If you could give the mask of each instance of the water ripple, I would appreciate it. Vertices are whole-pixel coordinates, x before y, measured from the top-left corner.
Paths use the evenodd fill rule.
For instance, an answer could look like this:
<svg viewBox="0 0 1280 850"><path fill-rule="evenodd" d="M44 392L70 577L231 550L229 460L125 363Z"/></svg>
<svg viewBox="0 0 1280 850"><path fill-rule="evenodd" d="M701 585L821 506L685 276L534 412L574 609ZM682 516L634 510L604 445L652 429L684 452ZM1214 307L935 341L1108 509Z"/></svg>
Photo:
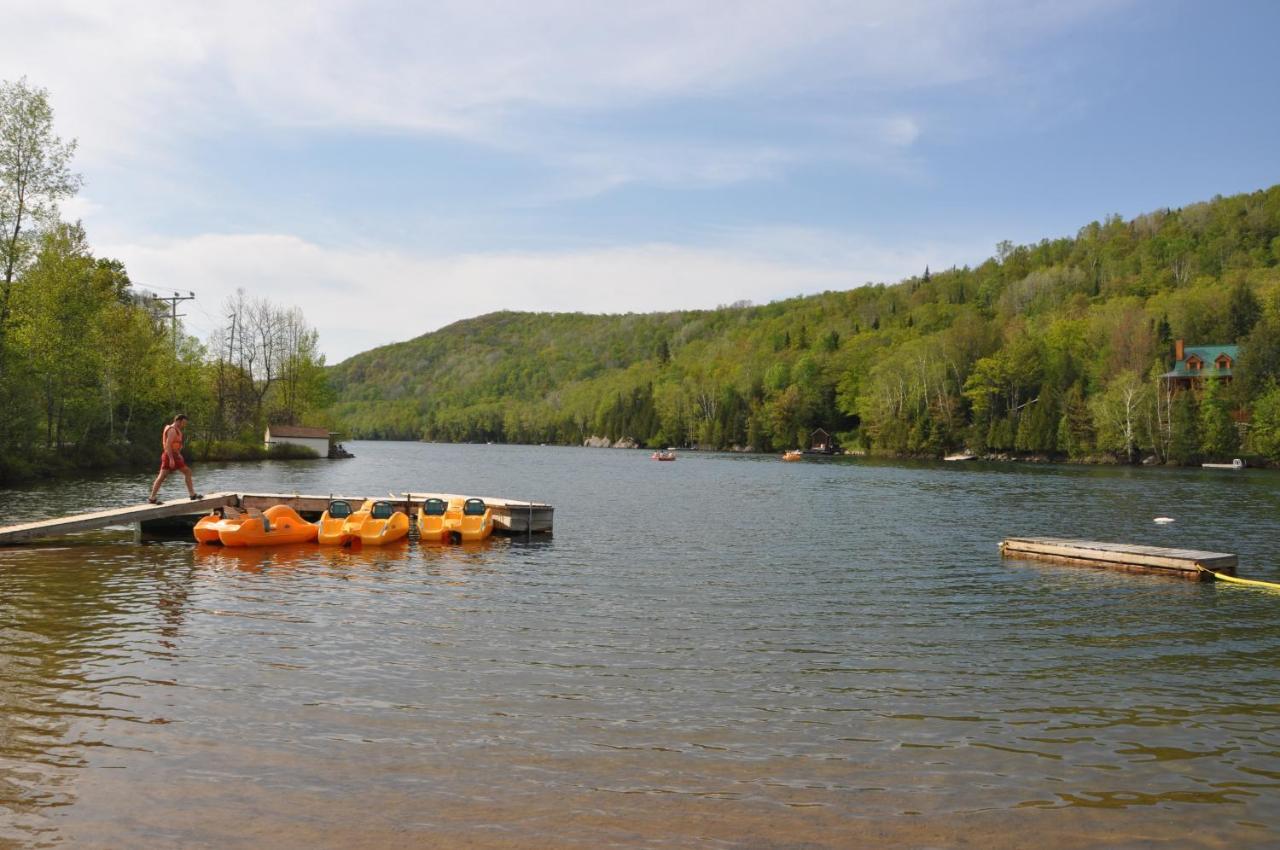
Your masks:
<svg viewBox="0 0 1280 850"><path fill-rule="evenodd" d="M1060 534L1238 551L1249 575L1280 578L1272 543L1279 479L1267 472L1227 478L1197 472L879 464L863 461L781 465L770 458L686 455L676 464L648 464L643 453L504 447L362 444L355 462L198 467L202 488L332 492L433 489L539 498L557 505L556 537L531 544L503 539L486 546L236 551L178 543L136 544L127 530L0 553L0 846L379 846L401 842L503 847L844 847L870 823L885 845L941 846L938 831L960 818L983 845L1011 848L1030 829L1045 848L1096 846L1264 847L1280 816L1280 633L1273 596L1210 585L1000 560L995 543L1008 533ZM11 518L137 501L139 481L121 477L0 493ZM1153 527L1149 518L1188 504L1219 504L1215 522Z"/></svg>

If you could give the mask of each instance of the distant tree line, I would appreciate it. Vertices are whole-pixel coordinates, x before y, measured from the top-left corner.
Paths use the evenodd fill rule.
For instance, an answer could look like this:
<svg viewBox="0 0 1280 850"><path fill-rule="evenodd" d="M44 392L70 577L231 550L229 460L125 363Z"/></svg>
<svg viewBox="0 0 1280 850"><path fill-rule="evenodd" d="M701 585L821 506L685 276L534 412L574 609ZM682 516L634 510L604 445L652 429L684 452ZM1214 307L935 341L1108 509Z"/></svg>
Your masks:
<svg viewBox="0 0 1280 850"><path fill-rule="evenodd" d="M1142 215L1128 222L1116 215L1084 227L1074 236L1025 245L998 244L995 255L976 267L929 271L891 286L878 284L757 306L742 303L714 310L640 315L491 314L356 356L332 369L336 418L358 437L579 444L589 436L630 437L649 445L691 445L771 451L803 445L817 426L839 434L845 445L893 455L936 456L963 448L985 453L1122 461L1148 457L1177 464L1244 453L1280 460L1280 191L1280 187ZM1240 344L1235 381L1175 394L1159 377L1171 367L1173 340L1189 344Z"/></svg>
<svg viewBox="0 0 1280 850"><path fill-rule="evenodd" d="M161 425L177 411L187 412L194 422L192 449L200 455L244 456L260 451L262 428L268 422L295 422L331 403L315 333L297 311L285 311L241 293L228 304L229 327L218 332L209 348L187 334L171 317L170 304L133 285L121 261L94 256L82 226L59 220L58 203L74 196L82 180L70 168L75 145L57 138L46 92L23 81L0 83L0 349L0 481L49 472L156 461Z"/></svg>

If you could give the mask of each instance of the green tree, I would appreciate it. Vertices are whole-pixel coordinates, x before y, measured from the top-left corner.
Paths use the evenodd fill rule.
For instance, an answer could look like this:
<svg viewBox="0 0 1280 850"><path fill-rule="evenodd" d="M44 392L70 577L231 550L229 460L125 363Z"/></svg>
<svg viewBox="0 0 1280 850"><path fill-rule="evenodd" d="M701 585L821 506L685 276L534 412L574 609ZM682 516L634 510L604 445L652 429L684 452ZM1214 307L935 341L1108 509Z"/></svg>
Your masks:
<svg viewBox="0 0 1280 850"><path fill-rule="evenodd" d="M1094 397L1090 405L1097 428L1097 447L1114 452L1133 464L1137 459L1141 440L1147 436L1142 433L1145 420L1144 415L1150 403L1150 386L1137 372L1125 371L1111 380L1104 392Z"/></svg>
<svg viewBox="0 0 1280 850"><path fill-rule="evenodd" d="M27 274L20 309L23 341L29 353L29 365L39 386L45 425L45 445L52 448L62 446L65 428L71 426L74 434L90 423L99 391L103 351L108 347L96 332L98 314L114 300L114 292L94 285L94 262L88 250L83 231L79 226L61 225L43 233L37 257Z"/></svg>
<svg viewBox="0 0 1280 850"><path fill-rule="evenodd" d="M1272 382L1255 402L1253 407L1249 439L1251 450L1270 458L1280 458L1280 384Z"/></svg>
<svg viewBox="0 0 1280 850"><path fill-rule="evenodd" d="M1051 391L1043 390L1037 400L1026 407L1019 418L1015 440L1014 448L1022 452L1052 453L1058 450L1058 425L1060 418L1059 406L1055 396Z"/></svg>
<svg viewBox="0 0 1280 850"><path fill-rule="evenodd" d="M1229 296L1227 316L1227 329L1230 342L1237 342L1246 338L1262 316L1261 304L1246 281L1242 277L1232 288Z"/></svg>
<svg viewBox="0 0 1280 850"><path fill-rule="evenodd" d="M1208 457L1223 458L1235 451L1238 446L1238 435L1225 398L1218 381L1208 379L1205 383L1199 406L1200 449Z"/></svg>
<svg viewBox="0 0 1280 850"><path fill-rule="evenodd" d="M1081 383L1075 383L1068 390L1062 402L1056 443L1059 450L1064 451L1070 458L1081 458L1089 456L1095 449L1095 430L1092 415Z"/></svg>
<svg viewBox="0 0 1280 850"><path fill-rule="evenodd" d="M0 82L0 274L0 357L10 324L14 283L34 254L35 240L41 229L56 221L56 203L75 194L82 179L69 169L76 145L75 141L64 142L53 132L53 115L46 90L29 85L23 77L16 82ZM0 379L4 374L4 363L0 360Z"/></svg>
<svg viewBox="0 0 1280 850"><path fill-rule="evenodd" d="M1248 396L1260 395L1274 382L1280 381L1280 317L1267 316L1257 323L1241 343L1238 378Z"/></svg>
<svg viewBox="0 0 1280 850"><path fill-rule="evenodd" d="M1186 464L1194 462L1199 458L1201 441L1199 424L1200 418L1199 406L1192 392L1184 391L1177 394L1172 405L1170 449L1169 456L1172 461L1179 464Z"/></svg>

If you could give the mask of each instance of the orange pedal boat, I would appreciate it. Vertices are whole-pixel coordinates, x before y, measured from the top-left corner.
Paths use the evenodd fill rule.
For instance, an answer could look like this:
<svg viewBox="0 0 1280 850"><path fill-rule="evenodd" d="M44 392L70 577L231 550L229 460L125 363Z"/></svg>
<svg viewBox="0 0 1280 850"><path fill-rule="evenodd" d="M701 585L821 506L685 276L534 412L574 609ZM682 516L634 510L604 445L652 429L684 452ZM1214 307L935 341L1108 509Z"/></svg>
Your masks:
<svg viewBox="0 0 1280 850"><path fill-rule="evenodd" d="M314 541L318 530L316 525L305 521L288 505L276 505L260 513L244 514L217 519L215 514L203 518L197 523L194 533L199 542L215 542L212 538L216 532L216 542L235 547L282 545Z"/></svg>

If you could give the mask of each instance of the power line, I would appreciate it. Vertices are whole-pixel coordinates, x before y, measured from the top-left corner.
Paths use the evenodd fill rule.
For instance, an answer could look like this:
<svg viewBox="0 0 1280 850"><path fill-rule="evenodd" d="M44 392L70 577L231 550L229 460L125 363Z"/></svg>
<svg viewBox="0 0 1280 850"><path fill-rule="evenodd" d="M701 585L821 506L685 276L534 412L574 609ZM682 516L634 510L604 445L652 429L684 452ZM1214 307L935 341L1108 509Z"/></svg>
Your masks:
<svg viewBox="0 0 1280 850"><path fill-rule="evenodd" d="M174 368L171 372L170 378L171 388L171 401L176 407L176 375L178 360L178 344L177 319L186 315L177 313L178 303L195 300L195 293L190 291L186 297L175 291L172 296L166 296L152 295L153 300L169 302L173 345L173 362Z"/></svg>

